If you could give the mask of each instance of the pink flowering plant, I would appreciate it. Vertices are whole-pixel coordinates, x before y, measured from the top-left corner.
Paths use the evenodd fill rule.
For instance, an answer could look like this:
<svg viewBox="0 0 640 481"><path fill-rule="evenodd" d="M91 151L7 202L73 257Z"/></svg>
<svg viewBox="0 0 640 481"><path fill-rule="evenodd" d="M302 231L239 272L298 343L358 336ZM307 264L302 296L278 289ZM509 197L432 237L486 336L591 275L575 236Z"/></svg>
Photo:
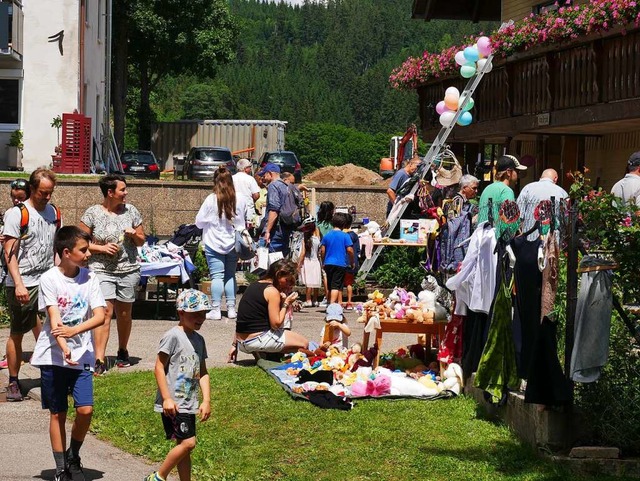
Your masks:
<svg viewBox="0 0 640 481"><path fill-rule="evenodd" d="M593 0L588 3L573 6L568 2L556 10L529 16L489 35L494 56L505 58L515 53L525 51L537 46L564 42L593 33L608 31L616 27L632 25L636 27L640 26L640 7L635 0ZM454 60L455 53L474 43L474 39L466 39L463 45L451 47L435 55L425 51L421 57L410 57L399 67L393 71L389 79L392 86L397 89L411 89L431 79L455 75L458 68Z"/></svg>
<svg viewBox="0 0 640 481"><path fill-rule="evenodd" d="M577 205L579 217L579 231L581 240L587 251L604 251L614 259L619 265L616 276L619 285L627 298L638 300L640 296L640 244L640 211L634 203L624 204L621 199L601 189L594 189L588 185L588 180L580 173L573 173L575 181L570 190L572 199Z"/></svg>

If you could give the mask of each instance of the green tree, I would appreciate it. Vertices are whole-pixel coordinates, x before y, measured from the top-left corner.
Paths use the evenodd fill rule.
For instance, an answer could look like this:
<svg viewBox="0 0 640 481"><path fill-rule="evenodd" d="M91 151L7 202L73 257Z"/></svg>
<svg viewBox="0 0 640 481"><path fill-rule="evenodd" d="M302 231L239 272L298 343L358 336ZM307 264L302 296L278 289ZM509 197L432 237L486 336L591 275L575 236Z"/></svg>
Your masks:
<svg viewBox="0 0 640 481"><path fill-rule="evenodd" d="M169 75L189 73L213 76L218 65L233 58L237 29L229 10L228 2L224 0L191 0L187 2L179 0L114 0L114 31L113 54L114 58L113 95L115 130L120 147L124 137L125 102L129 79L139 89L138 122L138 142L140 147L147 148L150 143L150 125L153 118L150 106L151 94L161 80ZM134 75L128 76L130 70Z"/></svg>

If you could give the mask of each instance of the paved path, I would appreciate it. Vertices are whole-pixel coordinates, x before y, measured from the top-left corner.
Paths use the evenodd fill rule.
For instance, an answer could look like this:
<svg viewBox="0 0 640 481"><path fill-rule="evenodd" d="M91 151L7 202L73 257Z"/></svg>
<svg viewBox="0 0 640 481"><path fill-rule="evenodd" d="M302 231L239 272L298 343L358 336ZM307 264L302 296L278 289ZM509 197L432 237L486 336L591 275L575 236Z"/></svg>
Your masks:
<svg viewBox="0 0 640 481"><path fill-rule="evenodd" d="M4 403L4 392L0 393L0 444L2 451L0 458L0 479L6 481L52 479L54 465L48 437L48 413L40 408L39 370L25 363L20 373L21 384L31 399L18 403ZM136 479L140 480L154 468L143 459L129 455L98 439L94 435L89 435L82 449L82 458L87 480L121 481ZM134 365L126 370L153 370L158 343L163 333L177 324L176 320L154 320L134 319L129 351ZM209 356L208 367L227 367L226 360L235 326L234 322L223 317L223 321L206 321L200 332L206 340ZM293 328L310 339L318 341L323 323L323 310L314 307L295 314ZM400 345L415 342L415 335L386 334L384 351ZM352 331L350 343L362 341L363 325L356 322L357 313L346 311ZM117 347L117 331L113 322L108 354L113 360ZM24 348L27 360L35 343L33 337L25 335ZM240 366L254 364L253 357L240 353L238 359ZM0 353L4 353L4 348L9 332L4 327L0 332ZM7 381L7 371L3 369L0 373L0 391L4 391Z"/></svg>

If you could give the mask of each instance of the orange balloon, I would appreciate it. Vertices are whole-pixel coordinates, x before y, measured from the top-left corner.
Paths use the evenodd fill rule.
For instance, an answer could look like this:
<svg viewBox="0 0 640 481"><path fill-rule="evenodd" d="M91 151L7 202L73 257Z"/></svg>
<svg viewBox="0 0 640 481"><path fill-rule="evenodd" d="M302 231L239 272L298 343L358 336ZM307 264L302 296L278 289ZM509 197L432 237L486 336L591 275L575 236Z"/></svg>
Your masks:
<svg viewBox="0 0 640 481"><path fill-rule="evenodd" d="M456 111L458 108L458 98L454 95L449 94L445 96L444 101L445 105L449 110Z"/></svg>

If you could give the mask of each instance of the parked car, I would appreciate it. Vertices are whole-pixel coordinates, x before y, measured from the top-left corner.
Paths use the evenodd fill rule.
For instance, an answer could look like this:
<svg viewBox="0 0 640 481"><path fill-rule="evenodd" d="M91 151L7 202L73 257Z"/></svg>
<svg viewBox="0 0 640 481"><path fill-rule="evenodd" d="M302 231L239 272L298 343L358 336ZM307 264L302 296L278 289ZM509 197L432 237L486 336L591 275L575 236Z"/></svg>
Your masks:
<svg viewBox="0 0 640 481"><path fill-rule="evenodd" d="M143 178L160 179L160 168L157 160L155 156L151 151L141 150L124 151L121 158L123 173L126 176L131 176L137 178Z"/></svg>
<svg viewBox="0 0 640 481"><path fill-rule="evenodd" d="M208 146L192 147L185 160L174 165L174 178L180 177L189 180L211 180L217 168L221 166L225 166L230 170L233 175L236 171L236 167L230 150L224 147Z"/></svg>
<svg viewBox="0 0 640 481"><path fill-rule="evenodd" d="M265 164L270 162L279 166L282 172L289 172L294 174L296 184L302 182L302 171L301 166L295 153L290 151L272 151L270 152L264 152L259 161L260 168L264 167Z"/></svg>

